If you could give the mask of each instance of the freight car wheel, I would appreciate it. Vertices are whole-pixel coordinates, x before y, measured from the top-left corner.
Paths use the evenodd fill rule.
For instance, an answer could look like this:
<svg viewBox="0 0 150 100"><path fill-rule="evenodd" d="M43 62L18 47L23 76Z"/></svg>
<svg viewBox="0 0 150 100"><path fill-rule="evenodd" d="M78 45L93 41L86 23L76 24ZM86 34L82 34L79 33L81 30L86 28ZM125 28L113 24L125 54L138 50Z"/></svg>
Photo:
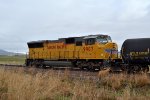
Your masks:
<svg viewBox="0 0 150 100"><path fill-rule="evenodd" d="M141 66L139 65L131 65L133 66L128 66L128 73L137 73L141 71Z"/></svg>
<svg viewBox="0 0 150 100"><path fill-rule="evenodd" d="M144 66L143 65L142 70L144 73L148 73L149 71L149 66Z"/></svg>

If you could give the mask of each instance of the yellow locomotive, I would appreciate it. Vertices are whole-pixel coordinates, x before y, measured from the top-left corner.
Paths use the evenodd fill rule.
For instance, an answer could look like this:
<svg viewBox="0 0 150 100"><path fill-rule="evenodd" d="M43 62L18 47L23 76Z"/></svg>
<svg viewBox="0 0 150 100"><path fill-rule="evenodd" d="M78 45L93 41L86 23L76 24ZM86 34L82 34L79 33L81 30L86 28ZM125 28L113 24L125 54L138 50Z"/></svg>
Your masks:
<svg viewBox="0 0 150 100"><path fill-rule="evenodd" d="M26 65L28 66L32 66L34 65L38 67L42 67L45 68L55 66L68 66L73 65L73 67L78 67L82 69L85 68L92 70L98 68L96 69L101 69L107 62L114 61L117 59L118 59L118 49L117 44L112 42L111 37L107 35L97 34L99 35L92 35L77 37L61 38L57 40L49 40L33 41L26 43L28 44L29 52L29 56L26 60Z"/></svg>

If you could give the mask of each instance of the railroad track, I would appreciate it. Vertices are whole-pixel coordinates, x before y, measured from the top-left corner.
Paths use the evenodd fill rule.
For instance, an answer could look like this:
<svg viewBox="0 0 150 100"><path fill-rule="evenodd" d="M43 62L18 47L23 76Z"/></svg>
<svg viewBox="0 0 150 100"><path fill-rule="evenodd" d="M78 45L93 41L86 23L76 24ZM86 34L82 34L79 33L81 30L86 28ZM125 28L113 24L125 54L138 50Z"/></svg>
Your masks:
<svg viewBox="0 0 150 100"><path fill-rule="evenodd" d="M68 76L74 79L77 79L88 80L86 79L90 80L88 79L93 80L98 80L98 71L90 72L91 71L81 70L78 68L72 69L68 67L67 68L61 67L55 68L57 67L47 69L32 67L27 67L23 65L7 64L0 64L0 65L1 68L5 68L7 70L12 70L16 68L20 68L22 67L25 73L26 72L30 74L36 73L34 74L40 73L44 73L49 71L50 72L52 71L55 75L64 76L67 74L70 75ZM32 70L34 72L31 72L31 68Z"/></svg>
<svg viewBox="0 0 150 100"><path fill-rule="evenodd" d="M34 67L31 68L42 69L46 69L44 70L49 69L58 70L62 70L69 69L71 71L84 71L82 70L79 68L74 68L67 66L69 67L56 67L48 68L50 67L44 68L40 68ZM30 68L32 67L30 67L23 65L19 64L21 65L17 64L0 64L0 66L4 66L13 67L21 67ZM92 72L99 72L95 70L95 71ZM83 70L85 71L87 70Z"/></svg>
<svg viewBox="0 0 150 100"><path fill-rule="evenodd" d="M17 68L20 67L20 68L22 67L25 72L29 72L31 68L32 68L33 73L42 73L40 72L44 73L49 71L53 71L56 75L60 74L58 75L63 76L66 74L66 69L67 69L69 76L76 79L76 78L79 79L88 79L95 80L99 80L99 79L98 75L99 71L93 71L95 72L91 71L81 70L78 68L71 69L70 67L56 67L47 69L32 67L27 67L25 65L5 64L0 64L0 67L2 67L8 70L13 70L13 68ZM122 72L116 72L118 73L114 72L110 72L110 76L112 74L118 74ZM150 77L150 72L148 73L147 73Z"/></svg>
<svg viewBox="0 0 150 100"><path fill-rule="evenodd" d="M25 67L25 65L12 64L0 64L0 66L6 66L19 67Z"/></svg>

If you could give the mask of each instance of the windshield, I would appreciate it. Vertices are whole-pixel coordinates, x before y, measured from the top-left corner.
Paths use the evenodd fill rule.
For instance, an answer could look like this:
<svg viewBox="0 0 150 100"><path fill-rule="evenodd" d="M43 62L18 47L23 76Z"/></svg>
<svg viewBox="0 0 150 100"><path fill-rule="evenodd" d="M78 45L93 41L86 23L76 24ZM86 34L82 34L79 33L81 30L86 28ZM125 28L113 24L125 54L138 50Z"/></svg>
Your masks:
<svg viewBox="0 0 150 100"><path fill-rule="evenodd" d="M111 38L109 37L111 36L100 36L98 37L97 38L97 42L105 44L105 43L112 42Z"/></svg>

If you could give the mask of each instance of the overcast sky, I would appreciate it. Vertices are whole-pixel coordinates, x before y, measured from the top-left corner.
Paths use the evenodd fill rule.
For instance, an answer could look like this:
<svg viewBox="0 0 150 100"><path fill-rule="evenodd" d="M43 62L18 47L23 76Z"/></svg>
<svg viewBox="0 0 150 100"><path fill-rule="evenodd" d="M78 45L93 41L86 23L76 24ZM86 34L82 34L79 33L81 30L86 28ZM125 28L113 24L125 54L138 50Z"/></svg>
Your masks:
<svg viewBox="0 0 150 100"><path fill-rule="evenodd" d="M0 0L0 49L17 52L27 52L27 47L26 43L29 41L38 40L49 39L47 40L55 39L63 37L75 36L79 36L93 34L107 34L112 37L113 41L117 42L120 47L125 39L129 38L150 37L150 0Z"/></svg>

